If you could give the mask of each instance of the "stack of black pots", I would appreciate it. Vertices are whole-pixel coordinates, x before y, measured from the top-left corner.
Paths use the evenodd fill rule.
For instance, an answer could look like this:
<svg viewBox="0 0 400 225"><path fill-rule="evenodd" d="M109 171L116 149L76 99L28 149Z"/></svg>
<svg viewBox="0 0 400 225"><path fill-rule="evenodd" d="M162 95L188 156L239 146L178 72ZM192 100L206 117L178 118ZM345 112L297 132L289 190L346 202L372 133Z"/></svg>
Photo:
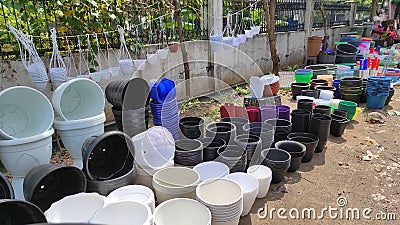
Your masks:
<svg viewBox="0 0 400 225"><path fill-rule="evenodd" d="M391 103L392 97L393 97L395 92L394 89L395 88L390 88L389 95L386 100L385 105L389 105L390 101Z"/></svg>
<svg viewBox="0 0 400 225"><path fill-rule="evenodd" d="M360 99L360 103L366 103L367 99L366 87L367 85L367 79L362 79L362 90Z"/></svg>
<svg viewBox="0 0 400 225"><path fill-rule="evenodd" d="M239 172L245 172L246 170L247 158L247 154L246 149L238 145L227 145L225 149L221 149L217 150L218 156L215 160L215 161L223 163L229 167L230 169L230 173Z"/></svg>
<svg viewBox="0 0 400 225"><path fill-rule="evenodd" d="M291 159L290 166L288 169L288 172L293 172L297 171L300 167L301 161L302 161L302 157L306 154L306 146L302 144L299 142L291 140L286 140L284 141L280 141L275 144L275 147L286 151L291 155Z"/></svg>
<svg viewBox="0 0 400 225"><path fill-rule="evenodd" d="M292 129L292 125L290 121L282 119L269 119L271 120L266 120L265 123L273 126L275 131L274 136L274 143L284 140L286 140L288 134L291 133Z"/></svg>
<svg viewBox="0 0 400 225"><path fill-rule="evenodd" d="M204 129L204 121L202 118L196 117L185 117L180 119L179 123L180 131L181 138L194 139L198 139L203 137Z"/></svg>
<svg viewBox="0 0 400 225"><path fill-rule="evenodd" d="M149 114L149 95L150 89L148 83L144 80L140 78L135 78L133 79L119 80L111 82L106 86L105 93L106 97L109 103L113 105L112 110L118 130L122 131L131 137L143 132L148 128Z"/></svg>
<svg viewBox="0 0 400 225"><path fill-rule="evenodd" d="M328 86L328 82L327 80L319 79L315 79L311 80L311 89L314 89L315 90L317 86Z"/></svg>
<svg viewBox="0 0 400 225"><path fill-rule="evenodd" d="M235 136L236 138L237 132L236 134L237 129L235 125L231 123L227 122L216 122L218 123L213 123L209 124L206 128L206 137L212 138L217 140L220 139L224 140L227 145L234 142Z"/></svg>
<svg viewBox="0 0 400 225"><path fill-rule="evenodd" d="M307 110L301 109L294 109L296 110L292 110L291 114L292 132L309 132L310 128L311 116L311 112Z"/></svg>
<svg viewBox="0 0 400 225"><path fill-rule="evenodd" d="M289 133L288 138L289 140L296 141L302 143L306 148L306 152L301 161L302 163L306 163L311 161L313 157L315 150L319 142L319 138L317 136L310 133L304 132L295 132L290 134Z"/></svg>
<svg viewBox="0 0 400 225"><path fill-rule="evenodd" d="M350 44L340 44L336 46L336 59L335 63L337 64L344 63L355 63L358 50L356 47Z"/></svg>
<svg viewBox="0 0 400 225"><path fill-rule="evenodd" d="M332 119L330 128L330 132L333 136L338 137L342 136L347 125L350 121L345 117L335 114L333 114L331 115Z"/></svg>
<svg viewBox="0 0 400 225"><path fill-rule="evenodd" d="M259 164L262 162L257 159L261 159L262 141L260 137L255 135L249 135L245 134L243 135L238 135L235 139L235 143L245 149L246 149L247 154L247 158L246 169L250 166L251 161L253 160L253 165L255 164ZM256 155L255 156L255 157L252 156Z"/></svg>
<svg viewBox="0 0 400 225"><path fill-rule="evenodd" d="M248 134L248 132L244 131L243 128L244 125L249 123L249 120L244 118L234 117L225 117L227 118L223 118L219 121L224 122L228 122L234 124L236 127L236 133L237 135Z"/></svg>
<svg viewBox="0 0 400 225"><path fill-rule="evenodd" d="M319 105L315 106L315 107L313 111L314 114L322 114L330 116L331 114L331 107L326 105Z"/></svg>
<svg viewBox="0 0 400 225"><path fill-rule="evenodd" d="M330 132L331 120L331 116L326 115L322 114L313 114L311 121L310 133L313 134L319 138L319 141L317 146L315 152L319 153L323 151L327 143Z"/></svg>
<svg viewBox="0 0 400 225"><path fill-rule="evenodd" d="M203 160L204 162L208 161L212 161L216 159L218 156L218 150L222 149L221 150L221 151L225 150L226 146L226 142L222 139L218 139L206 137L202 139L199 140L202 142L203 148Z"/></svg>
<svg viewBox="0 0 400 225"><path fill-rule="evenodd" d="M301 93L302 96L307 96L312 97L316 99L320 98L319 97L319 90L303 90Z"/></svg>
<svg viewBox="0 0 400 225"><path fill-rule="evenodd" d="M262 145L262 149L270 148L273 144L274 140L275 128L274 126L266 123L256 122L252 123L250 123L243 126L243 129L247 132L252 135L258 136L261 140Z"/></svg>
<svg viewBox="0 0 400 225"><path fill-rule="evenodd" d="M356 103L360 103L362 92L362 86L363 82L361 78L355 78L345 77L347 78L342 78L340 82L340 94L342 99L347 101L351 101Z"/></svg>
<svg viewBox="0 0 400 225"><path fill-rule="evenodd" d="M176 166L183 166L187 167L192 168L203 161L203 145L201 141L195 139L191 140L186 139L182 140L179 140L175 142L175 149L174 162Z"/></svg>
<svg viewBox="0 0 400 225"><path fill-rule="evenodd" d="M89 137L85 142L82 148L83 160L83 171L87 178L87 192L96 192L105 196L117 188L134 184L136 177L136 173L134 165L134 145L132 139L126 134L119 131L111 131L100 135Z"/></svg>
<svg viewBox="0 0 400 225"><path fill-rule="evenodd" d="M297 101L297 109L301 109L306 111L311 112L313 111L313 100L309 99L301 99Z"/></svg>

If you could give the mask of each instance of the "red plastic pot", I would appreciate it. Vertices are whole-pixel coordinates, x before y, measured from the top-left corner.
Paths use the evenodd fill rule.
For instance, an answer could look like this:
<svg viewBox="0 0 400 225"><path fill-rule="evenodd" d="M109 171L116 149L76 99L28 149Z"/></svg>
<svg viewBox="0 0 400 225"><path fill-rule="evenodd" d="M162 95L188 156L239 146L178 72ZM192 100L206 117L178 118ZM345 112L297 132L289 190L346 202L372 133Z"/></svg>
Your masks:
<svg viewBox="0 0 400 225"><path fill-rule="evenodd" d="M246 110L249 120L250 123L256 122L260 122L260 120L259 115L260 111L259 107L247 107Z"/></svg>

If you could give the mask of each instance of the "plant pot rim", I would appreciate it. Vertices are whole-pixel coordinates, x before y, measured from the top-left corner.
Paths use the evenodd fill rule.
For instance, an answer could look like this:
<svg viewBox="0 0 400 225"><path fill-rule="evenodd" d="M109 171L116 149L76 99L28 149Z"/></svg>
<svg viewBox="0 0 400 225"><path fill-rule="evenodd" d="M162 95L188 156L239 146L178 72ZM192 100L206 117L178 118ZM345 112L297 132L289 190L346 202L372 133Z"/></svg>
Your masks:
<svg viewBox="0 0 400 225"><path fill-rule="evenodd" d="M266 149L265 149L261 151L261 155L263 159L268 161L271 162L286 163L291 161L291 155L286 151L282 149L274 148L268 148ZM288 159L283 161L269 160L271 159L266 158L270 150L275 151L281 152L288 156Z"/></svg>

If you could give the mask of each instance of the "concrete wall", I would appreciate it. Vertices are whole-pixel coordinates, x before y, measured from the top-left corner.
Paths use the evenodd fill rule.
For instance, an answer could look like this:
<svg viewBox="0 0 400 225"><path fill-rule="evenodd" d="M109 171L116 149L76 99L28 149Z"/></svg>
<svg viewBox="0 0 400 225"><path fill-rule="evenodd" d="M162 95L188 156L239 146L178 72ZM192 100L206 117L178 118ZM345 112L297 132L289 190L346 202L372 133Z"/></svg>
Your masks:
<svg viewBox="0 0 400 225"><path fill-rule="evenodd" d="M268 73L272 70L272 63L269 51L268 39L266 35L262 34L251 39L237 48L229 46L218 46L222 49L214 53L210 50L211 48L208 41L200 41L186 42L185 45L188 55L191 79L190 84L191 91L190 96L198 96L232 85L242 83L248 80L253 75L262 75ZM141 77L148 81L162 77L166 77L174 80L177 85L178 100L183 100L187 97L186 90L186 86L189 82L184 82L184 72L182 58L180 51L176 53L169 53L167 60L159 61L154 66L146 62L146 68L142 71L135 71L132 77ZM283 70L289 65L299 64L303 64L305 55L306 31L296 31L298 32L277 33L277 48ZM17 85L34 86L26 70L22 65L21 61L0 61L0 69L1 73L0 90ZM340 38L340 33L346 32L350 29L347 27L335 28L329 30L330 42L330 46ZM109 79L100 81L99 85L104 89L109 82L114 80L131 78L129 76L120 75ZM53 87L50 82L43 93L51 99ZM106 109L108 122L114 120L108 103ZM323 36L323 30L314 30L310 34ZM113 67L118 65L116 57L112 56L110 61ZM79 73L74 68L71 72L71 76L75 76ZM45 65L49 64L49 58L43 58ZM102 62L103 67L107 67L109 62ZM68 59L65 59L67 66L69 63ZM215 83L215 79L221 80ZM77 57L74 62L77 63ZM209 64L210 61L215 64Z"/></svg>

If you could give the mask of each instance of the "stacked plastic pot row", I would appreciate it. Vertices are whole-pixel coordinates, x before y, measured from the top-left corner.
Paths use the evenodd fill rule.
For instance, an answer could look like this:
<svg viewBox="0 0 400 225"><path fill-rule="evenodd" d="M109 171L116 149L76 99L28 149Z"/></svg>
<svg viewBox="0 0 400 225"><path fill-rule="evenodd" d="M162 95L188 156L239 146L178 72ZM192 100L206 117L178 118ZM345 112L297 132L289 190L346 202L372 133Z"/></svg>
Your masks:
<svg viewBox="0 0 400 225"><path fill-rule="evenodd" d="M112 110L118 130L123 132L132 137L146 130L148 126L149 116L148 110L149 92L150 92L149 85L146 81L140 78L135 78L133 79L129 79L113 81L108 84L105 91L108 102L112 104L113 106Z"/></svg>
<svg viewBox="0 0 400 225"><path fill-rule="evenodd" d="M367 81L366 87L367 103L367 107L377 109L383 109L387 99L390 93L390 87L391 81L392 81L390 77L369 77Z"/></svg>
<svg viewBox="0 0 400 225"><path fill-rule="evenodd" d="M245 118L252 122L261 122L270 119L274 119L278 118L281 119L290 120L290 107L285 105L271 106L258 106L260 107L253 106L244 108L239 106L236 106L232 104L226 104L220 107L220 112L221 118Z"/></svg>

